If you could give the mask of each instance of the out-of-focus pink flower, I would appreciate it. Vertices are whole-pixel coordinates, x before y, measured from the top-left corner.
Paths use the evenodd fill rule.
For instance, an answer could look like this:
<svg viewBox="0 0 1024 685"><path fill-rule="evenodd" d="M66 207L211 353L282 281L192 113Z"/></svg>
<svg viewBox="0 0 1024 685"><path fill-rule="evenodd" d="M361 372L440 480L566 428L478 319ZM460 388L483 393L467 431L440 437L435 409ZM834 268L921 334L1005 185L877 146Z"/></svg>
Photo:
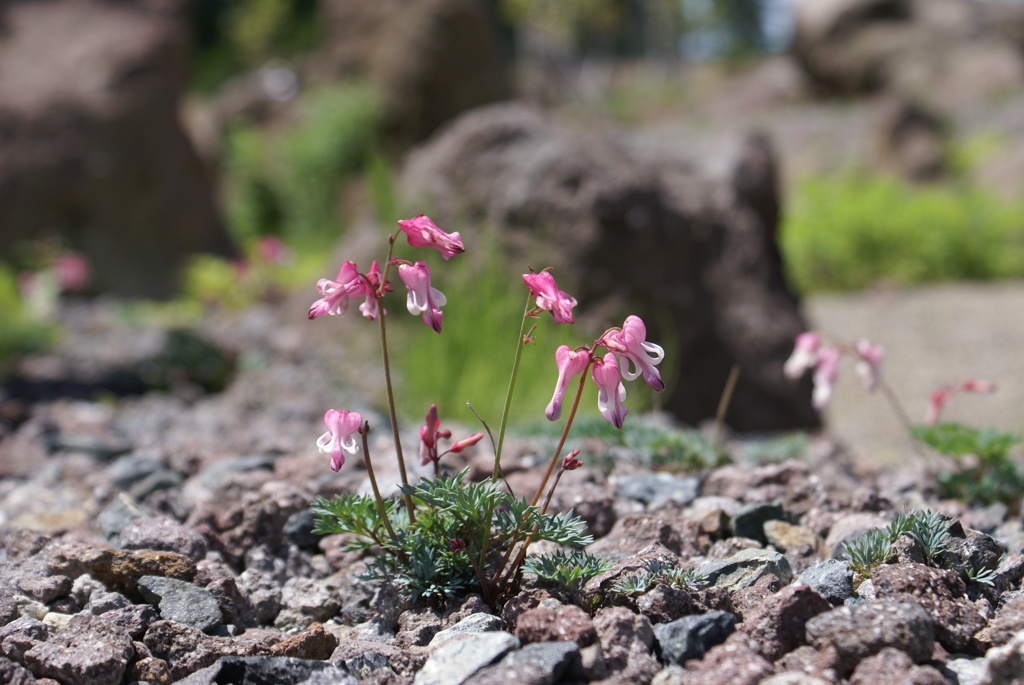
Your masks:
<svg viewBox="0 0 1024 685"><path fill-rule="evenodd" d="M832 396L833 388L838 376L839 364L841 353L838 349L830 347L819 348L817 362L813 378L814 389L812 395L812 406L819 412L826 408Z"/></svg>
<svg viewBox="0 0 1024 685"><path fill-rule="evenodd" d="M858 359L855 365L855 371L861 378L867 390L874 390L881 375L881 366L884 359L884 347L863 339L856 342L855 349Z"/></svg>
<svg viewBox="0 0 1024 685"><path fill-rule="evenodd" d="M337 472L345 462L344 452L354 456L359 450L359 445L355 435L358 431L362 423L362 417L358 412L335 410L331 409L324 414L324 422L328 430L316 442L319 452L331 455L331 470Z"/></svg>
<svg viewBox="0 0 1024 685"><path fill-rule="evenodd" d="M793 352L784 364L784 373L786 377L794 380L800 378L806 370L814 368L818 361L818 351L821 345L822 337L819 333L811 331L798 334L796 338Z"/></svg>
<svg viewBox="0 0 1024 685"><path fill-rule="evenodd" d="M666 388L659 371L654 367L664 359L664 350L658 345L646 341L646 328L644 322L638 316L630 315L626 319L621 328L606 333L601 342L607 348L632 362L633 369L629 368L631 364L623 363L620 367L623 377L628 380L634 380L641 375L654 390L661 392Z"/></svg>
<svg viewBox="0 0 1024 685"><path fill-rule="evenodd" d="M960 389L965 392L986 393L993 393L996 389L996 384L992 381L977 379L967 379L962 382Z"/></svg>
<svg viewBox="0 0 1024 685"><path fill-rule="evenodd" d="M320 279L317 284L317 289L322 297L311 305L307 318L312 319L326 314L340 316L347 311L349 299L363 296L367 291L367 285L363 276L359 274L355 262L347 261L341 265L336 280Z"/></svg>
<svg viewBox="0 0 1024 685"><path fill-rule="evenodd" d="M580 449L575 449L563 457L562 464L562 470L574 470L583 465L583 461L577 458L580 453Z"/></svg>
<svg viewBox="0 0 1024 685"><path fill-rule="evenodd" d="M53 263L53 267L58 284L63 292L80 292L87 286L91 276L91 269L87 260L79 253L68 250L60 254Z"/></svg>
<svg viewBox="0 0 1024 685"><path fill-rule="evenodd" d="M951 388L947 387L943 387L935 390L931 393L929 405L924 421L925 425L933 425L937 424L941 415L944 406L953 392Z"/></svg>
<svg viewBox="0 0 1024 685"><path fill-rule="evenodd" d="M265 235L258 238L256 253L263 262L273 264L285 264L290 258L290 252L285 244L280 238L270 235Z"/></svg>
<svg viewBox="0 0 1024 685"><path fill-rule="evenodd" d="M626 390L621 380L617 360L614 354L609 352L601 359L595 359L592 366L592 376L599 390L598 395L598 407L601 415L617 428L621 429L628 410L623 403L626 398Z"/></svg>
<svg viewBox="0 0 1024 685"><path fill-rule="evenodd" d="M590 362L590 350L576 351L563 344L555 351L555 358L558 371L558 376L554 393L552 398L545 410L546 417L552 421L557 420L561 414L561 407L568 384L571 379L585 370Z"/></svg>
<svg viewBox="0 0 1024 685"><path fill-rule="evenodd" d="M401 220L397 222L400 228L407 236L409 245L413 247L428 247L438 249L446 261L456 254L464 253L464 249L459 232L449 234L444 232L428 217L424 215L418 215L412 219L406 220Z"/></svg>
<svg viewBox="0 0 1024 685"><path fill-rule="evenodd" d="M423 260L419 260L414 264L400 264L398 268L399 276L408 288L407 309L413 315L422 314L422 318L425 324L431 327L437 332L441 332L443 314L440 307L447 303L444 294L430 285L430 273L428 265Z"/></svg>
<svg viewBox="0 0 1024 685"><path fill-rule="evenodd" d="M572 308L577 304L576 300L565 292L558 289L556 281L550 272L546 271L534 274L531 269L531 274L523 274L522 278L526 283L531 293L536 299L536 303L539 308L551 312L556 323L574 323Z"/></svg>

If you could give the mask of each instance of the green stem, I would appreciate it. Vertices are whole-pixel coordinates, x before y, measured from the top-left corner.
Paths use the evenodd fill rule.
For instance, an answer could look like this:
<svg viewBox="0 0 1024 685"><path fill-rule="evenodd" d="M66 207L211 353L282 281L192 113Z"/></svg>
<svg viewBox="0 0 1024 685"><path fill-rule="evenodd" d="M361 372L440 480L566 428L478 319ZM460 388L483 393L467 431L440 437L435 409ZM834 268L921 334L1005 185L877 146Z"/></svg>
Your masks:
<svg viewBox="0 0 1024 685"><path fill-rule="evenodd" d="M497 444L495 448L495 458L492 481L496 481L500 476L500 461L505 433L513 395L523 350L525 346L526 328L533 297L532 293L528 293L526 304L521 324L511 376L509 382L499 428Z"/></svg>
<svg viewBox="0 0 1024 685"><path fill-rule="evenodd" d="M536 506L551 475L561 456L561 451L565 444L579 406L588 375L588 371L592 362L592 358L583 371L575 398L560 439L542 482L532 500L531 505Z"/></svg>
<svg viewBox="0 0 1024 685"><path fill-rule="evenodd" d="M566 469L560 467L554 481L549 489L544 502L539 513L545 514L552 499L555 490Z"/></svg>
<svg viewBox="0 0 1024 685"><path fill-rule="evenodd" d="M390 371L389 357L386 332L385 317L382 310L378 317L381 342L386 391L388 405L396 453L402 485L408 487L408 479L403 454L394 400L392 383ZM405 492L404 497L411 524L415 522L415 509L410 495Z"/></svg>
<svg viewBox="0 0 1024 685"><path fill-rule="evenodd" d="M369 423L365 422L363 427L358 430L361 437L365 463L380 516L399 557L406 561L404 553L398 547L397 537L391 524L379 490L372 464L371 456L368 444Z"/></svg>

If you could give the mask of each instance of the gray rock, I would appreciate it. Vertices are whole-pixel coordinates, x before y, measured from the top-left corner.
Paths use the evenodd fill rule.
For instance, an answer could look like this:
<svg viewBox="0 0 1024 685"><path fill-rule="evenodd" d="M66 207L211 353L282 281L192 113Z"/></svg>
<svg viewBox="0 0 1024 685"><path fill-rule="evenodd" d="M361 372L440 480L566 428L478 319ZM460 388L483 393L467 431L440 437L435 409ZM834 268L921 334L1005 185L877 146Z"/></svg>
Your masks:
<svg viewBox="0 0 1024 685"><path fill-rule="evenodd" d="M798 577L798 581L807 584L833 605L843 604L845 600L853 596L852 572L849 567L848 562L832 559L817 562L809 567Z"/></svg>
<svg viewBox="0 0 1024 685"><path fill-rule="evenodd" d="M106 540L115 544L120 538L121 533L127 525L136 519L147 517L151 515L133 498L125 493L121 493L115 498L101 511L97 518L100 530Z"/></svg>
<svg viewBox="0 0 1024 685"><path fill-rule="evenodd" d="M21 617L10 622L0 629L0 653L21 662L25 653L39 643L43 642L48 638L50 630L48 626L40 620L27 617Z"/></svg>
<svg viewBox="0 0 1024 685"><path fill-rule="evenodd" d="M497 664L482 669L465 681L465 685L505 685L512 683L519 685L551 685L565 681L565 674L580 660L579 647L576 643L570 641L533 643L510 653Z"/></svg>
<svg viewBox="0 0 1024 685"><path fill-rule="evenodd" d="M212 462L201 469L185 483L182 489L182 497L188 503L193 504L212 499L216 488L225 481L240 474L258 470L273 470L275 460L272 455L251 455Z"/></svg>
<svg viewBox="0 0 1024 685"><path fill-rule="evenodd" d="M0 626L5 626L18 617L18 605L14 595L13 589L4 584L0 584Z"/></svg>
<svg viewBox="0 0 1024 685"><path fill-rule="evenodd" d="M92 592L85 607L86 610L95 615L101 615L110 611L126 608L132 605L132 601L120 593L101 590Z"/></svg>
<svg viewBox="0 0 1024 685"><path fill-rule="evenodd" d="M0 681L6 685L33 685L37 682L35 676L29 671L15 662L5 657L0 656Z"/></svg>
<svg viewBox="0 0 1024 685"><path fill-rule="evenodd" d="M494 663L506 654L520 646L520 641L510 633L499 631L476 634L446 643L433 652L419 672L415 676L414 685L460 685L479 670Z"/></svg>
<svg viewBox="0 0 1024 685"><path fill-rule="evenodd" d="M853 607L839 607L811 618L806 624L807 641L817 649L823 649L832 644L840 657L840 669L843 674L849 674L862 659L878 653L888 646L905 652L917 663L925 663L931 658L935 633L932 619L920 604L895 602L887 600L875 600Z"/></svg>
<svg viewBox="0 0 1024 685"><path fill-rule="evenodd" d="M157 576L143 576L138 583L139 591L146 600L157 605L162 618L182 623L202 631L206 631L220 624L223 620L223 616L216 600L211 593L188 582L176 579Z"/></svg>
<svg viewBox="0 0 1024 685"><path fill-rule="evenodd" d="M651 473L625 476L620 478L616 493L619 497L644 503L650 508L656 508L660 505L669 502L686 505L693 501L699 493L700 481L697 477L679 476L668 473Z"/></svg>
<svg viewBox="0 0 1024 685"><path fill-rule="evenodd" d="M730 526L733 536L750 538L758 541L763 544L767 544L764 528L764 523L770 520L785 520L785 513L780 502L771 503L752 503L744 505L732 516Z"/></svg>
<svg viewBox="0 0 1024 685"><path fill-rule="evenodd" d="M449 628L438 632L430 641L429 645L436 646L461 635L477 633L500 631L502 624L500 617L485 613L474 613Z"/></svg>
<svg viewBox="0 0 1024 685"><path fill-rule="evenodd" d="M181 486L185 479L181 473L168 468L162 468L146 476L131 486L128 490L128 494L132 497L141 500L155 492Z"/></svg>
<svg viewBox="0 0 1024 685"><path fill-rule="evenodd" d="M370 642L376 642L384 644L394 644L395 640L395 631L390 628L380 617L375 617L368 621L358 624L353 628L354 632L358 639Z"/></svg>
<svg viewBox="0 0 1024 685"><path fill-rule="evenodd" d="M762 549L745 549L726 559L701 566L699 570L712 585L725 589L730 592L751 586L759 579L768 574L774 574L784 586L792 580L792 569L787 559L780 553Z"/></svg>
<svg viewBox="0 0 1024 685"><path fill-rule="evenodd" d="M103 619L109 621L125 630L133 640L141 640L147 628L160 618L155 608L148 604L138 604L105 612L101 615Z"/></svg>
<svg viewBox="0 0 1024 685"><path fill-rule="evenodd" d="M164 460L153 452L139 451L121 456L109 465L104 472L111 483L122 490L126 490L152 473L166 466ZM113 501L116 502L122 498L118 497Z"/></svg>
<svg viewBox="0 0 1024 685"><path fill-rule="evenodd" d="M372 671L389 666L388 658L383 653L375 651L369 651L354 657L345 660L344 663L347 672L361 679L368 677Z"/></svg>
<svg viewBox="0 0 1024 685"><path fill-rule="evenodd" d="M237 581L238 588L247 596L252 604L257 620L263 624L268 624L273 622L283 607L281 603L282 595L281 585L272 574L253 569L247 569L239 577Z"/></svg>
<svg viewBox="0 0 1024 685"><path fill-rule="evenodd" d="M304 509L293 514L287 519L282 530L285 539L301 549L310 550L317 550L319 541L325 536L313 532L315 521L315 515L311 509Z"/></svg>
<svg viewBox="0 0 1024 685"><path fill-rule="evenodd" d="M128 523L122 531L119 540L121 548L131 550L148 549L177 552L197 561L204 558L208 549L208 544L205 538L193 529L187 527L168 517L153 517L151 518L137 518Z"/></svg>
<svg viewBox="0 0 1024 685"><path fill-rule="evenodd" d="M713 611L705 614L687 616L668 623L654 625L654 632L664 662L680 666L690 659L699 659L712 647L722 643L735 630L736 618L733 614L721 611Z"/></svg>
<svg viewBox="0 0 1024 685"><path fill-rule="evenodd" d="M50 677L62 682L80 685L120 685L128 663L135 653L130 636L123 629L104 619L85 613L73 616L63 630L45 642L38 643L24 654L23 662L36 676Z"/></svg>
<svg viewBox="0 0 1024 685"><path fill-rule="evenodd" d="M307 627L313 622L324 622L337 615L341 607L337 589L331 582L304 577L293 577L286 581L281 592L282 609L275 619L275 627L286 629Z"/></svg>
<svg viewBox="0 0 1024 685"><path fill-rule="evenodd" d="M178 685L214 685L218 683L231 683L235 685L326 685L358 685L358 680L349 674L339 665L323 661L285 657L253 656L246 657L236 656L224 656L212 665L195 672L183 679L177 681Z"/></svg>

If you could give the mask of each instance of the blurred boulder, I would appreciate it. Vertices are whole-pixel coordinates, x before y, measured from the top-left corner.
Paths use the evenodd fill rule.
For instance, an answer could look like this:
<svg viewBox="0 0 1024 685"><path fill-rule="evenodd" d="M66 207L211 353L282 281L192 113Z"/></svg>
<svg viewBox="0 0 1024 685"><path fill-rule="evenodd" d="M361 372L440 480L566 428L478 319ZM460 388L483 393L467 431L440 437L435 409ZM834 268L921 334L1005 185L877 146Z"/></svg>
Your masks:
<svg viewBox="0 0 1024 685"><path fill-rule="evenodd" d="M948 165L949 128L943 118L928 108L900 97L892 97L881 103L876 131L876 157L879 168L899 175L911 181L922 182L938 180L946 173Z"/></svg>
<svg viewBox="0 0 1024 685"><path fill-rule="evenodd" d="M701 168L695 159L683 158L664 146L645 147L602 132L590 134L564 130L522 105L493 105L465 114L410 156L400 182L402 195L419 207L428 207L440 225L491 232L511 269L554 267L560 285L581 301L580 323L604 327L633 312L648 322L648 338L663 343L673 357L662 366L670 393L663 407L691 425L713 416L731 367L738 363L742 373L726 421L743 432L815 427L819 420L809 404L809 386L787 384L781 370L796 335L807 328L796 299L784 282L776 239L779 216L776 159L766 138L754 135L713 156L717 169Z"/></svg>
<svg viewBox="0 0 1024 685"><path fill-rule="evenodd" d="M1012 42L998 33L972 0L816 0L798 4L793 54L817 88L823 92L849 94L884 89L923 99L930 103L954 105L967 102L1024 84L1024 68L1019 51Z"/></svg>
<svg viewBox="0 0 1024 685"><path fill-rule="evenodd" d="M179 271L189 254L202 251L230 255L234 248L215 211L211 186L180 124L177 107L184 88L187 42L182 16L183 0L148 0L128 3L97 0L13 0L0 4L0 251L8 251L15 242L53 235L85 255L93 264L96 289L124 296L166 297L175 293Z"/></svg>
<svg viewBox="0 0 1024 685"><path fill-rule="evenodd" d="M381 89L388 137L400 146L407 146L425 139L444 123L470 108L507 99L511 96L510 66L499 36L499 26L490 4L484 0L378 0L374 2L359 0L322 0L321 21L325 34L320 51L313 58L309 71L312 79L323 81L355 76L365 76Z"/></svg>

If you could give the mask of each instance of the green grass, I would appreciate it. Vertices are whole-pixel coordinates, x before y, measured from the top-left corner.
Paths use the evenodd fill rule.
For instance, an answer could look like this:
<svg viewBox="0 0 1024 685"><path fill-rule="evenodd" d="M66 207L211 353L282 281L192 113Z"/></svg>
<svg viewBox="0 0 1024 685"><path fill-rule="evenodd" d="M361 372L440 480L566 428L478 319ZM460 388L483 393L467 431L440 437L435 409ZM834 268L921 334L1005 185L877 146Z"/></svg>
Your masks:
<svg viewBox="0 0 1024 685"><path fill-rule="evenodd" d="M850 291L882 284L905 286L952 280L986 280L1024 276L1024 200L1007 201L983 189L961 183L927 186L914 186L895 177L848 172L834 176L808 178L799 183L788 204L781 244L791 281L800 292Z"/></svg>
<svg viewBox="0 0 1024 685"><path fill-rule="evenodd" d="M12 370L19 358L25 355L41 351L55 342L58 332L56 324L36 320L28 310L17 288L17 279L12 269L0 265L0 381Z"/></svg>

